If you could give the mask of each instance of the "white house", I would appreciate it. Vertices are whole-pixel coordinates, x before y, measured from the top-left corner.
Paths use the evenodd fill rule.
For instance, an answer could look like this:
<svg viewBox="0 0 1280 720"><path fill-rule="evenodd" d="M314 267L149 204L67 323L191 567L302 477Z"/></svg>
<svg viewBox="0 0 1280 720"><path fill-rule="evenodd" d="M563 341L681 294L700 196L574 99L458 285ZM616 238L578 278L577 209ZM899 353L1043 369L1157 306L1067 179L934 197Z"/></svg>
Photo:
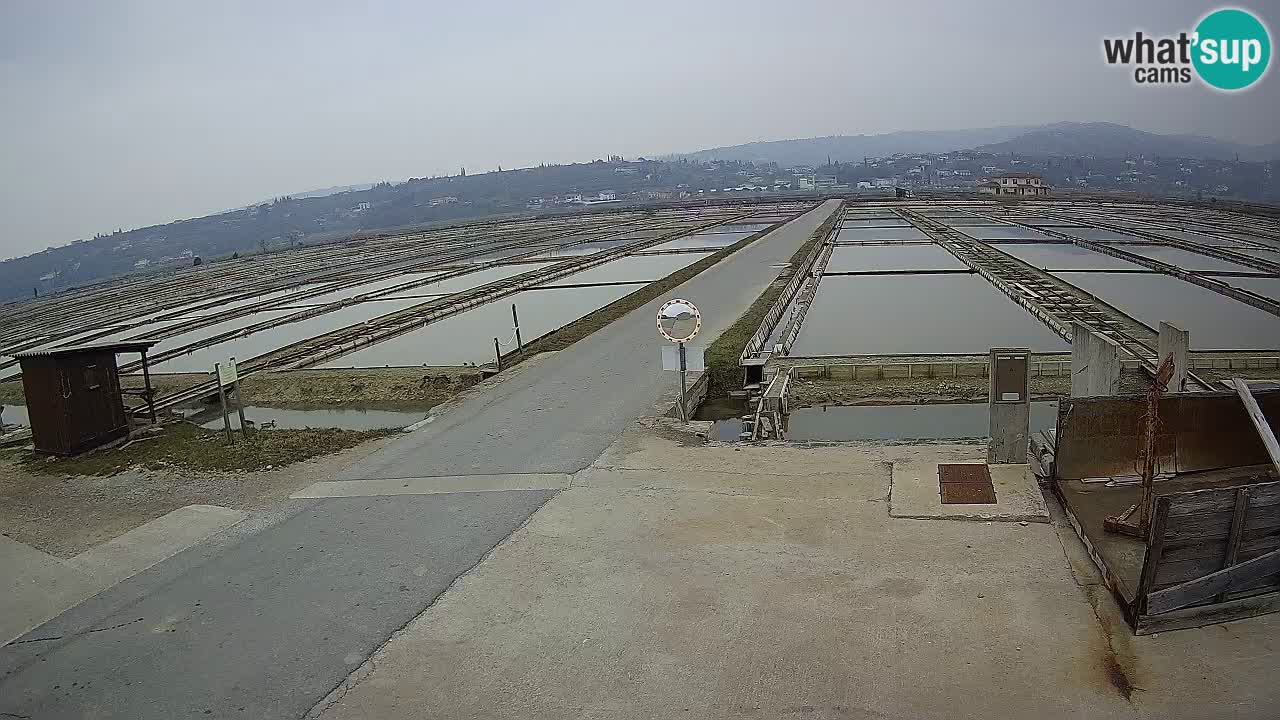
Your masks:
<svg viewBox="0 0 1280 720"><path fill-rule="evenodd" d="M988 179L978 184L978 193L1004 197L1008 196L1023 197L1047 196L1050 189L1039 175L1027 173L1006 173Z"/></svg>

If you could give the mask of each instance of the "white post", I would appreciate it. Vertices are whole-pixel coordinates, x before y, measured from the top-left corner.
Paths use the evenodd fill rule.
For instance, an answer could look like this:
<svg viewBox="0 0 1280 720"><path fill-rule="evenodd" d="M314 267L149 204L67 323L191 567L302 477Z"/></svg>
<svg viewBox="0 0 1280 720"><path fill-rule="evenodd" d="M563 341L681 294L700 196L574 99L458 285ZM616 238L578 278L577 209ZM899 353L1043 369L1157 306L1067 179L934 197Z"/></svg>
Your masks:
<svg viewBox="0 0 1280 720"><path fill-rule="evenodd" d="M1174 371L1168 386L1168 392L1173 393L1185 391L1188 366L1189 346L1189 332L1178 328L1166 322L1161 322L1159 328L1157 365L1170 355L1174 357Z"/></svg>

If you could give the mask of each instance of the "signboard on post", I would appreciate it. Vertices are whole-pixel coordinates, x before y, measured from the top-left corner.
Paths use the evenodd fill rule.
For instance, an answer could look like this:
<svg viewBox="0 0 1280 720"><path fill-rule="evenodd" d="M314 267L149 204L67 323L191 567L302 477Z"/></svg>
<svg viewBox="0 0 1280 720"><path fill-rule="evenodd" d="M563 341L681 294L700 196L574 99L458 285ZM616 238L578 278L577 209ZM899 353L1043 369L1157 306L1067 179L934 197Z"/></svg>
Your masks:
<svg viewBox="0 0 1280 720"><path fill-rule="evenodd" d="M686 370L692 372L700 372L705 371L705 365L704 346L688 346L686 350ZM679 347L675 345L665 345L661 348L662 370L667 371L676 371L680 370L679 357Z"/></svg>
<svg viewBox="0 0 1280 720"><path fill-rule="evenodd" d="M228 395L227 388L231 387L239 418L242 435L248 440L248 429L238 383L238 370L235 358L231 356L226 363L215 363L214 373L217 379L226 436L228 444L232 442L232 430L229 418Z"/></svg>
<svg viewBox="0 0 1280 720"><path fill-rule="evenodd" d="M226 363L218 363L214 365L218 376L218 381L224 388L238 382L238 369L234 358L229 358Z"/></svg>
<svg viewBox="0 0 1280 720"><path fill-rule="evenodd" d="M685 402L687 387L688 356L685 344L699 333L701 326L701 315L697 307L690 301L677 298L668 301L662 305L657 314L657 326L659 334L670 342L676 343L677 353L677 364L680 380L680 389L678 405L679 415L682 420L687 420ZM664 352L664 366L666 365Z"/></svg>

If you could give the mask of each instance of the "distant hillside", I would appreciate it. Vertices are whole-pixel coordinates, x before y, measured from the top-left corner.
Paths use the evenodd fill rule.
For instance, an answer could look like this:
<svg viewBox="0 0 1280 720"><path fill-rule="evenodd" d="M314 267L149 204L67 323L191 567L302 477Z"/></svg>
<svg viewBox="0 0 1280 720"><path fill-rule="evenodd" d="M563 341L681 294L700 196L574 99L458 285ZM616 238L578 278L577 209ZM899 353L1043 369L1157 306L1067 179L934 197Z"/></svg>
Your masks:
<svg viewBox="0 0 1280 720"><path fill-rule="evenodd" d="M1244 161L1259 161L1277 159L1278 144L1263 146L1250 146L1202 136L1184 135L1162 135L1139 130L1127 126L1109 123L1059 123L1028 131L1006 140L977 146L975 150L997 154L1018 153L1032 155L1109 157L1150 156L1229 160L1237 156Z"/></svg>
<svg viewBox="0 0 1280 720"><path fill-rule="evenodd" d="M130 272L192 265L197 257L204 261L239 253L279 250L301 243L335 239L357 233L522 212L532 198L574 193L588 194L611 189L621 198L655 188L671 188L682 184L692 189L733 187L744 183L736 167L705 168L691 164L595 161L452 177L413 179L394 184L385 182L332 193L321 190L283 197L245 208L192 219L97 236L0 263L0 301L31 296L37 290L43 294Z"/></svg>
<svg viewBox="0 0 1280 720"><path fill-rule="evenodd" d="M908 131L874 135L841 135L825 137L759 142L714 148L688 153L672 155L674 159L684 158L701 161L775 162L784 167L801 165L810 166L822 165L828 160L844 162L861 160L865 157L883 157L899 153L940 153L987 144L1004 142L1027 132L1032 126L1009 126L1005 127L944 131Z"/></svg>
<svg viewBox="0 0 1280 720"><path fill-rule="evenodd" d="M685 158L701 161L777 162L782 167L823 165L829 160L844 162L859 161L866 157L885 157L900 153L909 154L943 153L964 149L973 149L994 154L1015 153L1033 155L1122 158L1133 155L1231 160L1237 156L1246 161L1280 160L1280 142L1259 146L1251 146L1203 136L1156 134L1113 123L1063 123L1041 126L1014 126L947 131L911 131L874 135L835 136L747 143L672 155L673 159Z"/></svg>
<svg viewBox="0 0 1280 720"><path fill-rule="evenodd" d="M364 183L360 184L339 186L317 189L301 192L289 193L288 196L295 199L302 199L327 196L345 192L360 191L366 190L373 187L376 183Z"/></svg>
<svg viewBox="0 0 1280 720"><path fill-rule="evenodd" d="M1280 161L1280 140L1269 144L1256 147L1255 152L1262 158Z"/></svg>

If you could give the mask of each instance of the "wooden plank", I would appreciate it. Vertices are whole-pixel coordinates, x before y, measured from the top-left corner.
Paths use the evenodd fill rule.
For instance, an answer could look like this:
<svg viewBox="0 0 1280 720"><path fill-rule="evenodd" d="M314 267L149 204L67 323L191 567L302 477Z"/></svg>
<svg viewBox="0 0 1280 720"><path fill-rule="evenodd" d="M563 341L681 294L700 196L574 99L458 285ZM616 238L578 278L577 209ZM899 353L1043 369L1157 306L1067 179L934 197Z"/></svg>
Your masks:
<svg viewBox="0 0 1280 720"><path fill-rule="evenodd" d="M1176 586L1194 579L1200 578L1222 569L1221 561L1223 556L1220 552L1217 556L1196 558L1187 560L1170 560L1167 550L1161 558L1151 590L1154 591Z"/></svg>
<svg viewBox="0 0 1280 720"><path fill-rule="evenodd" d="M1280 592L1276 592L1204 606L1187 608L1171 611L1157 616L1139 615L1134 623L1135 635L1145 635L1181 629L1191 628L1253 617L1280 610Z"/></svg>
<svg viewBox="0 0 1280 720"><path fill-rule="evenodd" d="M1175 518L1171 517L1166 532L1166 542L1176 542L1200 540L1225 540L1229 537L1233 511L1192 515ZM1256 535L1268 533L1280 526L1280 506L1276 505L1257 507L1251 505L1246 514L1244 529L1246 539Z"/></svg>
<svg viewBox="0 0 1280 720"><path fill-rule="evenodd" d="M1138 585L1135 606L1145 609L1146 603L1155 580L1158 567L1160 563L1167 534L1166 529L1172 500L1167 495L1155 498L1155 506L1152 510L1151 524L1149 529L1147 547Z"/></svg>
<svg viewBox="0 0 1280 720"><path fill-rule="evenodd" d="M1261 578L1280 572L1280 549L1228 568L1182 584L1148 594L1146 598L1146 609L1149 614L1155 615L1188 606L1235 587L1240 588Z"/></svg>
<svg viewBox="0 0 1280 720"><path fill-rule="evenodd" d="M1262 507L1257 507L1251 504L1246 512L1245 529L1245 538L1249 539L1258 535L1270 533L1280 526L1280 506L1275 505Z"/></svg>
<svg viewBox="0 0 1280 720"><path fill-rule="evenodd" d="M1221 567L1223 569L1229 568L1235 564L1240 547L1244 530L1246 513L1250 500L1250 491L1248 487L1237 489L1235 496L1235 506L1229 535L1227 540ZM1226 598L1221 593L1215 600L1219 603Z"/></svg>
<svg viewBox="0 0 1280 720"><path fill-rule="evenodd" d="M1236 487L1224 487L1169 494L1176 499L1170 511L1171 518L1202 513L1233 511L1236 503L1235 492ZM1280 482L1268 481L1253 483L1249 477L1241 477L1239 487L1250 487L1250 506L1280 504ZM1257 475L1258 480L1267 480L1267 476Z"/></svg>
<svg viewBox="0 0 1280 720"><path fill-rule="evenodd" d="M1253 395L1252 391L1244 380L1240 378L1233 378L1231 382L1240 398L1275 468L1280 472L1280 442L1276 438L1267 420Z"/></svg>
<svg viewBox="0 0 1280 720"><path fill-rule="evenodd" d="M1241 587L1233 587L1230 592L1223 594L1229 598L1236 598L1255 595L1264 592L1274 591L1280 588L1280 574L1273 574L1249 583Z"/></svg>
<svg viewBox="0 0 1280 720"><path fill-rule="evenodd" d="M1193 539L1177 541L1167 540L1164 548L1163 557L1164 562L1182 562L1200 559L1220 559L1225 551L1226 539L1202 538Z"/></svg>

